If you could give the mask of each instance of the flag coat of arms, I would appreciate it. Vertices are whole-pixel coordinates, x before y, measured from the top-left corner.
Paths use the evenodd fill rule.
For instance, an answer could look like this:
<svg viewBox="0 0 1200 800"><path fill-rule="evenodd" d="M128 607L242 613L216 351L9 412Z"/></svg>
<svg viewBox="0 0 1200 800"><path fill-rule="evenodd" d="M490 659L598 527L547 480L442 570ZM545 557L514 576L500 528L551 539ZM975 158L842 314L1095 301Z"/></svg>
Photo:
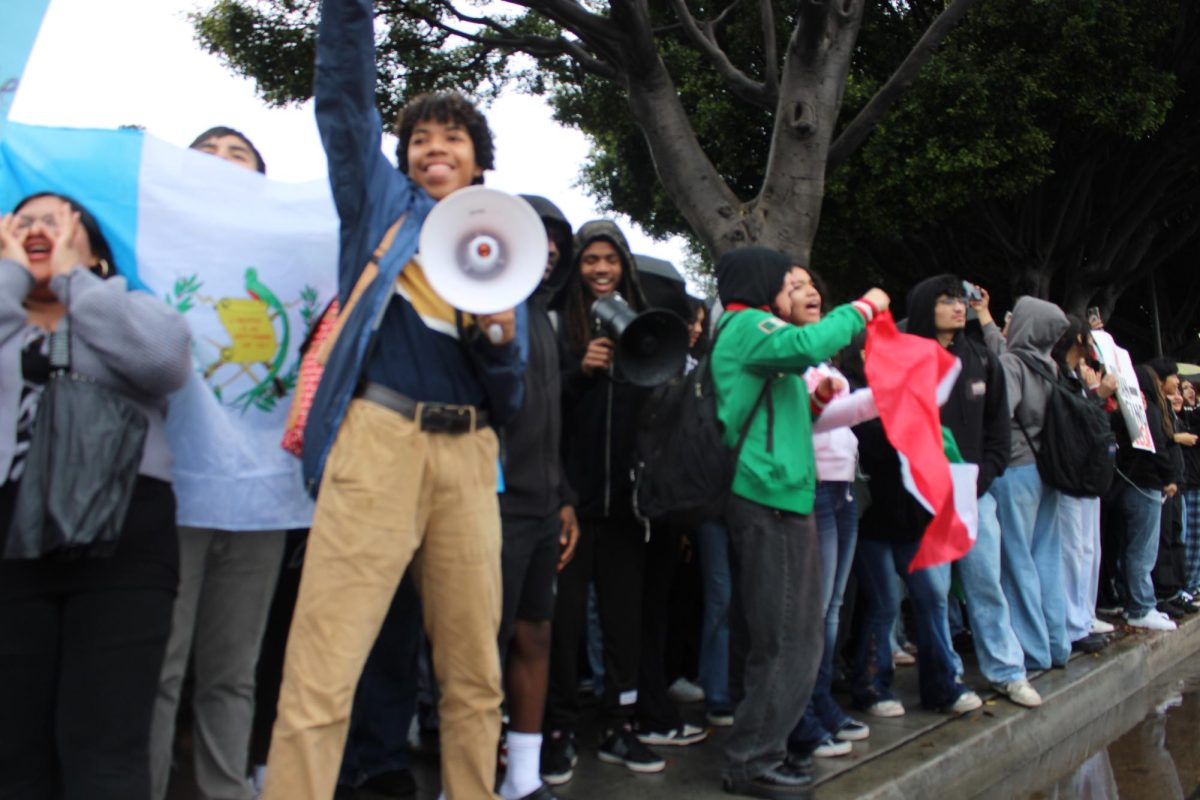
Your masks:
<svg viewBox="0 0 1200 800"><path fill-rule="evenodd" d="M35 127L11 123L0 142L0 204L8 211L20 197L41 190L70 195L92 211L113 249L118 268L138 289L151 292L182 313L192 329L194 374L184 389L171 397L167 428L175 461L174 480L180 525L234 530L266 530L308 527L313 503L303 490L298 461L279 446L298 373L300 344L336 291L337 218L327 181L293 184L278 182L206 154L176 147L136 130L105 131Z"/></svg>

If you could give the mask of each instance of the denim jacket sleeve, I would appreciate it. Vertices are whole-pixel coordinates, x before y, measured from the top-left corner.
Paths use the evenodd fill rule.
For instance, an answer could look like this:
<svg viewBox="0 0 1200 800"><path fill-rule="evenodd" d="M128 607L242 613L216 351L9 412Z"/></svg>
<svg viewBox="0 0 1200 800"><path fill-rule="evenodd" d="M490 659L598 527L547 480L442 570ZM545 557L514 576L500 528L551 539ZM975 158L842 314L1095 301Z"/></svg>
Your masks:
<svg viewBox="0 0 1200 800"><path fill-rule="evenodd" d="M341 223L339 267L339 297L344 305L358 277L385 231L398 216L410 210L418 188L387 161L380 149L382 124L375 102L376 74L372 0L322 0L317 49L314 91L316 119L327 158L330 184Z"/></svg>

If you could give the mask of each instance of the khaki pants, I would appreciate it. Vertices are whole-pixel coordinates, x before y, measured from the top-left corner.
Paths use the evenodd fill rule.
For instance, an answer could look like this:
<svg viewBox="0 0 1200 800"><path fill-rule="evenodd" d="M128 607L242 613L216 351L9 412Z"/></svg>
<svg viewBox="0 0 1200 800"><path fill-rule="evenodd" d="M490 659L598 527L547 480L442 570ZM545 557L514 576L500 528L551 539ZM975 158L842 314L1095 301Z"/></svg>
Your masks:
<svg viewBox="0 0 1200 800"><path fill-rule="evenodd" d="M497 746L500 732L501 676L496 643L501 609L500 520L496 489L497 438L490 428L458 435L421 432L415 423L383 407L356 398L351 403L327 463L309 541L287 652L277 717L269 755L265 800L328 800L334 793L356 685L401 577L412 562L423 601L424 624L432 642L434 671L440 687L441 759L444 791L450 800L493 798Z"/></svg>

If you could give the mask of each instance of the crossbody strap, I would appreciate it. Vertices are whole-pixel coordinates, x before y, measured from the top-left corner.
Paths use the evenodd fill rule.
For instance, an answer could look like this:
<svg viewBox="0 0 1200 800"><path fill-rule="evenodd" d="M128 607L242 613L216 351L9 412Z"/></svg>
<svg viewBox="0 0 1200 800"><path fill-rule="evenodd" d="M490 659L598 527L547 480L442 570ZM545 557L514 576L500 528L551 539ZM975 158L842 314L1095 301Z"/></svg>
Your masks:
<svg viewBox="0 0 1200 800"><path fill-rule="evenodd" d="M407 216L407 212L399 217L388 229L365 266L344 306L339 309L337 321L327 337L321 343L316 356L317 361L321 366L325 364L352 311L367 288L379 274L379 263L390 248L397 233Z"/></svg>
<svg viewBox="0 0 1200 800"><path fill-rule="evenodd" d="M740 431L738 439L734 449L734 461L736 462L747 438L750 427L759 407L766 400L768 412L767 429L767 452L773 452L773 422L774 412L770 389L774 380L772 376L765 379L763 386ZM714 334L709 357L706 361L705 367L708 371L708 379L712 383L715 393L715 380L712 374L711 365L718 338L725 325L718 321Z"/></svg>

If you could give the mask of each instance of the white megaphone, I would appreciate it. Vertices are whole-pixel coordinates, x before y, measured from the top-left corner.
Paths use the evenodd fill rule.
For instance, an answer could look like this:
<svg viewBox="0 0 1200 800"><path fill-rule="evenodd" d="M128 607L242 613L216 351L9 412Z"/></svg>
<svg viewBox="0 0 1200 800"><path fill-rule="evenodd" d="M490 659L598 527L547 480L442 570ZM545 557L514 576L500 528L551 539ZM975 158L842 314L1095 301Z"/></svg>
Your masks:
<svg viewBox="0 0 1200 800"><path fill-rule="evenodd" d="M428 281L437 294L456 308L472 314L491 314L513 308L531 295L541 282L547 262L548 242L543 222L535 210L522 198L481 186L469 186L449 194L433 207L422 226L419 242L421 263Z"/></svg>

